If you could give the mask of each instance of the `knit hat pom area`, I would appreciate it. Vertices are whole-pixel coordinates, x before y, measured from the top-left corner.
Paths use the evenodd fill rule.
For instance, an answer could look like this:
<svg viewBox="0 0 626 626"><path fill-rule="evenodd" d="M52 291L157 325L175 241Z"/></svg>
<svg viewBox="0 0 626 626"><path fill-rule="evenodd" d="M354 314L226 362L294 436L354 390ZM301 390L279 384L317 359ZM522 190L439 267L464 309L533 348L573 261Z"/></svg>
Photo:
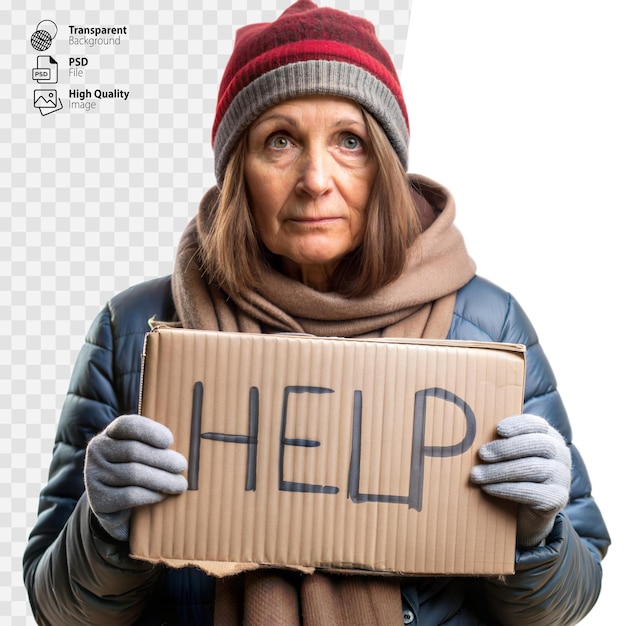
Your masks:
<svg viewBox="0 0 626 626"><path fill-rule="evenodd" d="M233 51L225 69L218 93L217 107L212 134L217 184L222 184L227 163L234 148L244 132L262 112L283 101L306 95L332 95L352 99L376 118L405 168L408 164L409 121L399 79L390 55L378 39L374 25L365 19L328 7L319 7L311 0L297 0L273 22L246 25L237 31Z"/></svg>

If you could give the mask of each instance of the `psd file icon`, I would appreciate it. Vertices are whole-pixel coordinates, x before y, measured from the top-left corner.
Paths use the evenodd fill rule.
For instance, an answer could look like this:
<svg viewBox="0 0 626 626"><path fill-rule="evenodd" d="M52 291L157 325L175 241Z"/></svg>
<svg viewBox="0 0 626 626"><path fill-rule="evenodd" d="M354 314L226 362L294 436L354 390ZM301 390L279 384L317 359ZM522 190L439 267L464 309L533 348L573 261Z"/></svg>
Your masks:
<svg viewBox="0 0 626 626"><path fill-rule="evenodd" d="M38 89L34 91L34 107L38 109L42 115L47 115L61 109L63 105L57 95L57 91L53 89Z"/></svg>
<svg viewBox="0 0 626 626"><path fill-rule="evenodd" d="M37 67L32 70L32 79L41 84L52 84L58 82L58 65L56 61L52 56L42 55L37 57Z"/></svg>

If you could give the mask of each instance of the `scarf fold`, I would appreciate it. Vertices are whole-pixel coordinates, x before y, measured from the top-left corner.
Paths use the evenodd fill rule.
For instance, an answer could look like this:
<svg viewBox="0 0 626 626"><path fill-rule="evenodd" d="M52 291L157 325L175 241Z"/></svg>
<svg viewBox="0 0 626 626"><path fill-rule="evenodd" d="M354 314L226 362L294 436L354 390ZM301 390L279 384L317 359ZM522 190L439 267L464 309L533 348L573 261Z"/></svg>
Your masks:
<svg viewBox="0 0 626 626"><path fill-rule="evenodd" d="M172 281L174 302L183 327L231 332L292 332L335 337L381 337L445 339L452 320L456 291L469 281L475 273L475 265L466 250L462 236L454 224L455 206L453 198L445 188L422 176L412 176L416 208L419 212L423 229L411 249L405 270L399 278L367 297L349 298L336 293L321 293L269 267L255 289L231 295L204 279L199 242L206 232L219 194L215 188L206 193L197 213L184 232L178 250ZM320 572L302 576L276 570L257 570L218 580L216 588L215 623L222 625L264 626L268 624L316 626L358 624L370 626L403 624L400 582L392 577L329 574Z"/></svg>
<svg viewBox="0 0 626 626"><path fill-rule="evenodd" d="M336 626L357 624L361 626L399 626L402 622L402 603L399 579L393 577L348 575L342 576L319 572L306 574L276 570L257 570L217 580L214 623L223 626L234 626L239 624L259 626L296 626L300 624L320 626Z"/></svg>

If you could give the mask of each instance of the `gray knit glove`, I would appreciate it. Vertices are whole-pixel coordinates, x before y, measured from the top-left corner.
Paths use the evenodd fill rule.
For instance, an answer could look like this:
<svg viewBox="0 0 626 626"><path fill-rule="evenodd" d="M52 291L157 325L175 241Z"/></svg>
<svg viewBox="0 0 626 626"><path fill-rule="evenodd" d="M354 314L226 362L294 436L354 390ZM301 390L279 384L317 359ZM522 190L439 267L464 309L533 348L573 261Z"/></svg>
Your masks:
<svg viewBox="0 0 626 626"><path fill-rule="evenodd" d="M538 546L552 530L557 513L568 503L571 478L571 457L569 449L562 436L543 418L528 414L507 417L497 425L497 432L502 438L483 445L479 451L479 456L485 463L471 468L471 480L491 495L519 503L518 513L517 542L520 547Z"/></svg>
<svg viewBox="0 0 626 626"><path fill-rule="evenodd" d="M132 508L161 501L167 495L179 494L187 489L187 480L180 474L187 469L187 461L184 456L168 447L174 442L171 431L165 426L141 415L125 415L117 418L110 423L103 432L93 438L87 445L84 474L87 497L91 508L104 530L115 539L127 541L129 537L129 523Z"/></svg>

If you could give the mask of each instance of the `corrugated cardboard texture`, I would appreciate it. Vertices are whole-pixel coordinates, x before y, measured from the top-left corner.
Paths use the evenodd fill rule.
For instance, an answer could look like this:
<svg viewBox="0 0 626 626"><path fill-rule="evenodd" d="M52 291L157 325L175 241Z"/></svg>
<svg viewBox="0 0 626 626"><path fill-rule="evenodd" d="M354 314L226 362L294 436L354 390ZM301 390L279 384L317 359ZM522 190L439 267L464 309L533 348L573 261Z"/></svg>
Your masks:
<svg viewBox="0 0 626 626"><path fill-rule="evenodd" d="M175 435L174 447L189 459L189 491L137 511L131 525L132 556L177 566L192 562L218 576L266 564L304 569L323 568L414 574L502 574L514 572L515 514L513 506L485 495L468 481L480 445L495 438L495 423L521 411L525 373L524 350L520 345L365 341L282 335L258 335L161 329L146 336L141 413L167 425Z"/></svg>

